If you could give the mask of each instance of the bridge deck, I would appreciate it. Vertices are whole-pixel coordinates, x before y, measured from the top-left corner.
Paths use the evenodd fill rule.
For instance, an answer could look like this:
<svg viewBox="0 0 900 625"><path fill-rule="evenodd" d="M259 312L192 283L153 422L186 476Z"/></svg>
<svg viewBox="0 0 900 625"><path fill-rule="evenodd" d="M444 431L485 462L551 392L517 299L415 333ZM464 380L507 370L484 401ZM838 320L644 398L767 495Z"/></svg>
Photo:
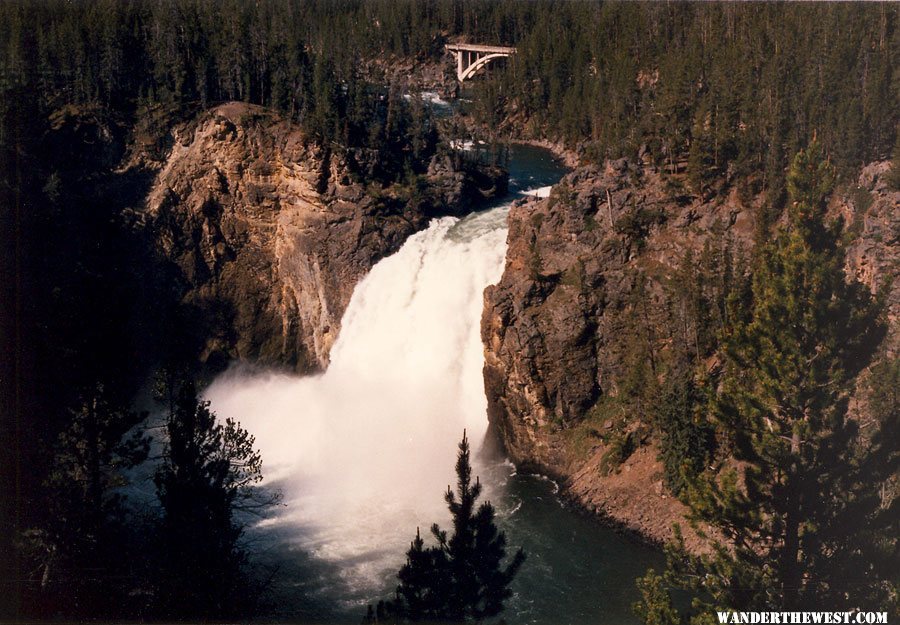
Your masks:
<svg viewBox="0 0 900 625"><path fill-rule="evenodd" d="M460 43L458 44L447 44L446 49L450 51L463 51L487 53L492 54L497 53L516 54L516 47L493 46L473 44L466 44Z"/></svg>

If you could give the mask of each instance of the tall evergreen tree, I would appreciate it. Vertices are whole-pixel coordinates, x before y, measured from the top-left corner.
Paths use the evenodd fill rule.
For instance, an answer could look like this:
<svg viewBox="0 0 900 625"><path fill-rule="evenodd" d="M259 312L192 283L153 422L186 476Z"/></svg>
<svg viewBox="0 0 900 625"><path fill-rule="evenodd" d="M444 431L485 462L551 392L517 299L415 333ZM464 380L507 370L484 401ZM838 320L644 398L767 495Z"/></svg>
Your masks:
<svg viewBox="0 0 900 625"><path fill-rule="evenodd" d="M438 545L426 548L418 531L407 553L407 561L398 573L399 583L393 601L379 603L377 612L370 607L366 622L433 622L450 623L479 622L498 615L503 611L505 602L511 595L509 585L524 561L526 555L520 548L505 566L506 536L496 527L494 507L487 501L476 507L482 488L477 476L473 485L469 443L464 432L456 462L457 492L448 488L445 498L452 516L453 532L451 537L435 523L430 530Z"/></svg>
<svg viewBox="0 0 900 625"><path fill-rule="evenodd" d="M712 126L712 112L705 106L701 105L696 113L694 122L691 129L691 140L688 152L687 173L693 191L702 198L706 197L710 183L716 178L716 162L714 130Z"/></svg>
<svg viewBox="0 0 900 625"><path fill-rule="evenodd" d="M416 536L407 552L407 561L398 574L399 584L397 590L397 597L393 607L407 619L412 622L435 621L444 620L451 581L449 565L446 552L440 549L426 548L417 527Z"/></svg>
<svg viewBox="0 0 900 625"><path fill-rule="evenodd" d="M798 610L827 605L835 609L882 605L890 591L888 559L872 557L881 536L897 526L897 506L885 509L879 496L879 484L897 471L896 459L873 466L856 421L848 418L847 407L856 376L870 359L881 337L880 306L863 285L845 276L840 223L826 223L826 201L831 189L832 173L816 142L795 157L788 176L789 223L763 251L753 278L753 302L748 322L733 325L727 339L728 372L714 404L714 416L725 438L731 442L737 464L729 463L717 473L707 472L694 481L690 489L691 521L713 528L722 539L709 538L709 554L690 556L679 541L669 550L668 582L697 592L695 623L712 618L714 608ZM644 600L660 605L647 591ZM648 577L643 589L654 589ZM881 444L898 446L896 440Z"/></svg>
<svg viewBox="0 0 900 625"><path fill-rule="evenodd" d="M37 602L52 609L64 609L67 614L98 615L98 606L108 605L113 615L118 607L109 603L124 603L134 581L126 548L129 541L122 488L128 484L127 472L147 458L148 442L141 425L147 415L123 408L101 384L84 395L77 408L69 411L69 424L59 435L53 450L53 462L45 484L47 508L50 514L46 526L27 530L24 537L25 547L34 555L40 578Z"/></svg>
<svg viewBox="0 0 900 625"><path fill-rule="evenodd" d="M222 425L209 408L209 402L199 400L193 382L184 382L173 395L166 424L167 443L163 463L155 475L157 491L163 510L160 535L163 576L159 595L162 611L172 616L195 618L225 617L238 615L248 607L250 586L244 571L246 556L239 543L244 526L235 519L235 511L251 494L251 487L261 480L261 457L254 447L255 439L230 418Z"/></svg>

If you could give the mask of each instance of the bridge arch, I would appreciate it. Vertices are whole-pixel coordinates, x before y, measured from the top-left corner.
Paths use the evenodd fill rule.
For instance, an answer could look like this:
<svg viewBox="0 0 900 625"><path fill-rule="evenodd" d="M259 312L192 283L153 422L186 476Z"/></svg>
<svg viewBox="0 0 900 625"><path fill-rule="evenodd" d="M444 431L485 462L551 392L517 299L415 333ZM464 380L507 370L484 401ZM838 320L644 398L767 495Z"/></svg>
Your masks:
<svg viewBox="0 0 900 625"><path fill-rule="evenodd" d="M508 58L510 54L493 53L495 54L489 54L480 58L467 67L459 77L460 82L472 77L489 63L497 59L504 58Z"/></svg>
<svg viewBox="0 0 900 625"><path fill-rule="evenodd" d="M455 55L457 63L457 78L461 83L472 77L490 63L500 58L507 58L517 53L516 48L510 47L478 45L474 44L449 44L445 46L446 50Z"/></svg>

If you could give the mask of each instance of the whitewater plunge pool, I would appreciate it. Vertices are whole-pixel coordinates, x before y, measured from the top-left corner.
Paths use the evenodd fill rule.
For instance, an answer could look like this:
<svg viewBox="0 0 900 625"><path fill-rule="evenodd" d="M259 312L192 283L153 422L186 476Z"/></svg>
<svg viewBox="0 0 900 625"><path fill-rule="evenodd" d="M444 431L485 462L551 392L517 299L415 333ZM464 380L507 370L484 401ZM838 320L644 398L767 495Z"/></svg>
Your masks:
<svg viewBox="0 0 900 625"><path fill-rule="evenodd" d="M447 528L449 516L442 497L447 485L456 483L453 469L457 444L465 427L476 453L488 427L482 376L483 354L479 331L484 288L500 279L505 259L508 205L519 193L552 185L566 172L544 149L513 145L509 164L511 196L505 204L459 219L443 217L410 238L397 253L380 261L355 289L325 374L305 377L230 371L217 378L205 394L220 418L234 417L255 436L265 464L266 487L281 490L284 502L247 532L247 546L254 560L274 572L267 621L307 623L360 623L367 604L392 595L398 570L418 526L425 534L434 521ZM475 458L475 466L512 549L522 546L528 557L512 586L514 593L503 616L507 623L621 625L637 622L630 609L638 595L633 580L651 566L662 568L661 554L621 536L562 504L552 482L537 476L518 475L512 465Z"/></svg>

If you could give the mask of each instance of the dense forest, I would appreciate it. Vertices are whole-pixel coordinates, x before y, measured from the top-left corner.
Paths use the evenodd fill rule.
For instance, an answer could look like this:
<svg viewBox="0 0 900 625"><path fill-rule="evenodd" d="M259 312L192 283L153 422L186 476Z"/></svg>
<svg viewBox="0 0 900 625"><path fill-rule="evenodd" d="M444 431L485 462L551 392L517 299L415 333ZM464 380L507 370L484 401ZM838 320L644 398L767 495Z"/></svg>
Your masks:
<svg viewBox="0 0 900 625"><path fill-rule="evenodd" d="M781 187L789 158L816 132L831 159L844 171L889 154L895 142L898 94L898 8L889 4L782 5L770 3L637 5L626 3L479 1L257 2L115 2L111 0L74 4L62 2L4 3L1 37L7 42L0 64L3 88L28 89L40 110L50 111L64 104L90 104L128 114L151 105L202 106L232 98L276 108L296 117L326 138L362 144L376 134L372 78L393 59L411 57L423 62L440 62L448 39L517 46L515 60L479 89L482 105L475 108L480 121L495 128L507 124L512 132L564 141L599 159L647 151L655 161L675 167L690 158L704 177L765 172L764 182Z"/></svg>
<svg viewBox="0 0 900 625"><path fill-rule="evenodd" d="M776 222L789 200L789 161L815 135L837 178L850 176L866 162L900 156L900 6L891 4L645 3L490 0L258 0L94 0L87 2L13 0L0 4L0 273L2 428L5 441L0 468L0 552L14 556L0 558L0 617L218 618L251 615L258 607L257 581L248 576L239 520L242 506L264 505L272 496L256 492L261 460L249 435L236 423L218 424L194 388L196 349L181 310L171 300L166 277L143 273L152 263L145 243L117 211L135 178L111 183L111 172L138 131L163 136L171 126L223 101L237 100L267 107L302 125L312 140L340 150L376 150L382 182L402 181L423 171L440 142L432 115L417 98L407 100L388 67L397 58L425 65L450 64L443 44L456 40L517 46L517 55L475 82L464 125L485 138L538 138L564 144L589 162L626 156L686 175L693 194L703 196L723 180L767 195L764 230ZM670 400L660 430L669 442L669 488L681 495L700 471L712 432L696 424L690 411L701 393L688 373L663 391ZM144 430L147 415L135 409L135 398L161 370L157 400L165 448L153 449ZM155 513L135 510L121 493L136 466L152 467ZM719 307L704 309L709 328L694 358L720 348L714 325L728 295L765 305L761 285L747 280L742 293L721 293ZM748 462L765 455L758 442L743 441ZM95 123L71 126L65 121L72 112ZM772 328L752 329L748 318L746 342ZM732 366L739 367L742 346L733 346ZM690 561L695 570L726 564Z"/></svg>

